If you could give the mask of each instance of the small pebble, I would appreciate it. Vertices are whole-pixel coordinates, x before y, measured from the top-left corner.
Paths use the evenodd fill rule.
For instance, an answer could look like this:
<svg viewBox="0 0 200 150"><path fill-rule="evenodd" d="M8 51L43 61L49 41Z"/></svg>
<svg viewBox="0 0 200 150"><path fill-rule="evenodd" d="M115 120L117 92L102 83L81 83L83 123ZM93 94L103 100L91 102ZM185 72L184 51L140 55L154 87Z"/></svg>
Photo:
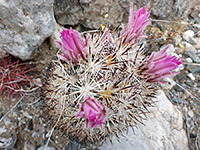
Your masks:
<svg viewBox="0 0 200 150"><path fill-rule="evenodd" d="M186 62L191 63L193 62L191 58L186 58Z"/></svg>
<svg viewBox="0 0 200 150"><path fill-rule="evenodd" d="M40 137L40 134L38 132L34 131L32 134L33 139L35 137Z"/></svg>
<svg viewBox="0 0 200 150"><path fill-rule="evenodd" d="M189 39L191 38L195 35L193 31L192 30L188 30L183 33L183 38L187 41L191 40Z"/></svg>
<svg viewBox="0 0 200 150"><path fill-rule="evenodd" d="M191 110L188 111L188 116L191 118L195 117L194 116L194 112Z"/></svg>
<svg viewBox="0 0 200 150"><path fill-rule="evenodd" d="M48 146L47 145L46 150L57 150L53 147ZM45 145L42 146L37 149L38 150L45 150Z"/></svg>
<svg viewBox="0 0 200 150"><path fill-rule="evenodd" d="M0 135L7 131L8 130L4 128L0 128Z"/></svg>
<svg viewBox="0 0 200 150"><path fill-rule="evenodd" d="M190 79L194 81L195 79L194 75L191 73L189 73L188 76Z"/></svg>

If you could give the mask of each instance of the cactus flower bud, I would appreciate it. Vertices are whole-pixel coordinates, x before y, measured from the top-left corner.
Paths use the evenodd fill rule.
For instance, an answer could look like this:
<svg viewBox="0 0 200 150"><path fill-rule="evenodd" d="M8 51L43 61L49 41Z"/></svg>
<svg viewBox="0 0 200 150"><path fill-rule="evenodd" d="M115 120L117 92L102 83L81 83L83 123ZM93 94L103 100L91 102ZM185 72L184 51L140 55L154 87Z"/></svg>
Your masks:
<svg viewBox="0 0 200 150"><path fill-rule="evenodd" d="M146 63L142 68L143 75L148 76L148 82L159 82L164 83L160 80L166 77L170 77L177 74L179 72L173 72L172 70L176 69L180 64L182 64L178 58L174 56L168 55L167 55L166 51L168 47L166 47L166 48L159 52L153 52L146 62Z"/></svg>
<svg viewBox="0 0 200 150"><path fill-rule="evenodd" d="M123 28L120 34L123 38L125 40L123 40L125 44L129 43L136 42L142 37L146 37L142 33L148 24L150 23L151 19L148 19L149 16L151 11L147 12L146 11L146 6L139 9L134 13L133 7L133 3L131 3L130 14L129 18L129 22L128 22L127 26L124 26L123 24Z"/></svg>
<svg viewBox="0 0 200 150"><path fill-rule="evenodd" d="M64 55L60 55L59 53L58 57L62 60L66 61L66 62L70 61L74 62L78 62L78 61L80 57L85 58L87 55L87 48L88 42L90 38L91 37L87 37L86 41L84 43L84 41L80 35L78 31L74 30L71 28L69 29L64 29L61 33L61 37L60 35L61 42L57 41L55 41L57 45L61 50L63 54Z"/></svg>
<svg viewBox="0 0 200 150"><path fill-rule="evenodd" d="M76 118L82 117L86 118L86 127L87 129L90 122L90 126L93 128L97 127L97 125L100 125L101 129L106 116L106 109L105 105L102 104L98 102L95 98L87 97L85 101L81 103L80 110L76 115Z"/></svg>

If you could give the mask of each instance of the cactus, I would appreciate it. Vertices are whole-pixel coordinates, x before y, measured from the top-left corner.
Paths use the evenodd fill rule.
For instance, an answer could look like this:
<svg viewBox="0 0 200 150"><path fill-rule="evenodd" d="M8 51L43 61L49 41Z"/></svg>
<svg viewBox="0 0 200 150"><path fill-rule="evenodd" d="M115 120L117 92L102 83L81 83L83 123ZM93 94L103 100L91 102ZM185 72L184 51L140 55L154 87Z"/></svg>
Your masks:
<svg viewBox="0 0 200 150"><path fill-rule="evenodd" d="M141 8L134 13L133 8L133 4L131 4L129 22L127 26L123 26L121 31L111 31L108 29L101 31L95 31L85 32L81 34L77 31L72 29L64 29L61 34L61 41L55 41L61 50L56 58L52 61L48 70L47 78L43 89L44 105L53 123L57 122L56 126L71 139L76 139L80 142L93 144L102 142L107 138L111 139L113 135L117 137L121 135L131 127L133 131L139 122L143 124L143 120L147 118L145 114L149 113L148 108L153 106L154 102L153 98L156 97L157 89L157 82L163 83L162 78L177 74L171 70L176 68L181 64L180 60L166 54L165 50L160 52L154 53L150 56L144 55L144 46L138 43L144 35L142 33L145 28L150 22L149 16L150 12L145 11L146 7ZM167 69L158 71L162 65ZM59 117L59 122L56 121Z"/></svg>

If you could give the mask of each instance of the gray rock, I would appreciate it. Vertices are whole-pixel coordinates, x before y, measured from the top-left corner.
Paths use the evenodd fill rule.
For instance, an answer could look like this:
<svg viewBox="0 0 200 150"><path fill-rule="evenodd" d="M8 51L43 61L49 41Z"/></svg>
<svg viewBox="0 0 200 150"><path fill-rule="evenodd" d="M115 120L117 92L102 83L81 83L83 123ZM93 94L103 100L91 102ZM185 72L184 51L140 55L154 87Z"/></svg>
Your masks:
<svg viewBox="0 0 200 150"><path fill-rule="evenodd" d="M195 34L194 33L192 30L188 30L183 33L183 37L185 40L189 42L191 39L192 38L193 38Z"/></svg>
<svg viewBox="0 0 200 150"><path fill-rule="evenodd" d="M192 73L200 73L200 66L191 65L187 65L186 68L187 69Z"/></svg>
<svg viewBox="0 0 200 150"><path fill-rule="evenodd" d="M183 42L181 43L185 46L186 50L184 54L188 56L195 62L199 62L199 60L196 54L197 52L197 51L192 45L187 42Z"/></svg>
<svg viewBox="0 0 200 150"><path fill-rule="evenodd" d="M86 27L89 28L99 28L101 24L105 24L107 23L112 25L115 27L122 23L123 23L127 22L129 13L129 8L130 0L82 0L78 1L70 0L65 1L63 0L55 0L55 12L56 18L59 24L64 25L72 25L81 24ZM133 1L133 2L136 6L138 8L148 5L152 11L153 15L159 18L172 20L173 19L179 19L183 18L187 15L193 4L191 0L177 0L175 3L174 0L161 0L163 1L157 0L142 0L144 1L137 0Z"/></svg>
<svg viewBox="0 0 200 150"><path fill-rule="evenodd" d="M191 110L188 111L188 116L191 118L195 117L194 116L194 112Z"/></svg>
<svg viewBox="0 0 200 150"><path fill-rule="evenodd" d="M23 146L23 150L35 150L36 149L36 145L33 140L26 140Z"/></svg>
<svg viewBox="0 0 200 150"><path fill-rule="evenodd" d="M9 1L5 0L0 0L0 48L8 53L12 54L24 60L29 59L32 53L36 48L42 44L42 42L54 32L56 24L54 17L53 10L53 0L25 0L27 1L21 0L13 0Z"/></svg>
<svg viewBox="0 0 200 150"><path fill-rule="evenodd" d="M185 83L187 85L190 87L194 87L194 82L191 80L186 80Z"/></svg>
<svg viewBox="0 0 200 150"><path fill-rule="evenodd" d="M36 150L56 150L54 147L47 146L46 149L45 149L45 145L44 145L40 147Z"/></svg>
<svg viewBox="0 0 200 150"><path fill-rule="evenodd" d="M177 96L176 91L174 87L172 88L171 89L169 93L168 92L168 97L170 97L170 99L173 103L177 104L181 104L184 102Z"/></svg>
<svg viewBox="0 0 200 150"><path fill-rule="evenodd" d="M186 58L186 60L185 58L186 62L191 63L193 62L191 58Z"/></svg>
<svg viewBox="0 0 200 150"><path fill-rule="evenodd" d="M70 0L66 1L62 0L55 0L55 12L56 18L59 24L66 25L64 24L72 25L81 24L85 26L87 28L99 28L101 24L105 24L106 22L110 24L118 24L118 25L128 19L129 4L130 4L128 0L120 1L122 0L116 0L112 1L108 0L82 0L78 1Z"/></svg>
<svg viewBox="0 0 200 150"><path fill-rule="evenodd" d="M176 107L172 105L170 101L168 100L163 91L160 91L157 98L158 102L157 101L156 106L150 109L151 113L149 114L148 115L148 120L144 122L145 126L141 125L139 125L139 129L135 129L135 134L132 133L130 129L129 133L124 137L120 136L120 142L119 142L115 139L113 139L113 144L112 144L108 141L106 141L103 145L98 148L101 150L132 150L130 149L139 150L162 150L166 149L173 150L189 150L187 137L184 129L183 128L183 122L181 113Z"/></svg>
<svg viewBox="0 0 200 150"><path fill-rule="evenodd" d="M151 4L151 6L152 14L160 19L174 20L174 19L178 20L182 19L187 16L191 9L194 4L194 0L175 0L177 1L171 0L150 0Z"/></svg>
<svg viewBox="0 0 200 150"><path fill-rule="evenodd" d="M190 79L194 81L195 80L195 76L191 73L187 74L187 75ZM189 81L190 81L190 80L189 79Z"/></svg>
<svg viewBox="0 0 200 150"><path fill-rule="evenodd" d="M176 46L182 41L182 38L180 34L176 34L173 38L173 40Z"/></svg>
<svg viewBox="0 0 200 150"><path fill-rule="evenodd" d="M200 23L200 14L199 16L200 12L199 14L199 8L197 8L193 10L190 14L190 15L194 20L195 18L195 22Z"/></svg>
<svg viewBox="0 0 200 150"><path fill-rule="evenodd" d="M9 137L4 137L0 136L0 148L7 149L12 149L14 146L17 140L17 138L16 134L14 134Z"/></svg>
<svg viewBox="0 0 200 150"><path fill-rule="evenodd" d="M200 38L198 37L193 39L197 42L196 43L194 46L194 48L199 49L200 49Z"/></svg>

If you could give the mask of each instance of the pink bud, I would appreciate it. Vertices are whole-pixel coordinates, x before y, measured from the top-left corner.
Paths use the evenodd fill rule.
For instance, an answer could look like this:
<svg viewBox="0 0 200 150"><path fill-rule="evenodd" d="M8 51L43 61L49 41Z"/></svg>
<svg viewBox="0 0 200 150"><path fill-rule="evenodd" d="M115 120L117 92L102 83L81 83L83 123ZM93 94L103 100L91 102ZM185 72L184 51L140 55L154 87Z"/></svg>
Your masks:
<svg viewBox="0 0 200 150"><path fill-rule="evenodd" d="M129 18L129 22L128 22L127 26L124 26L123 24L123 28L120 34L123 38L123 43L128 44L126 43L138 42L138 41L141 37L145 37L146 36L142 34L147 25L150 23L151 19L148 19L149 15L150 15L150 11L148 12L146 12L146 6L139 9L134 13L133 4L134 3L131 3L130 14Z"/></svg>
<svg viewBox="0 0 200 150"><path fill-rule="evenodd" d="M95 98L87 97L81 104L80 108L79 109L80 111L76 114L76 118L82 117L86 119L86 127L87 129L90 123L90 125L93 129L94 128L98 125L100 125L101 129L106 116L106 109L105 105L97 101Z"/></svg>
<svg viewBox="0 0 200 150"><path fill-rule="evenodd" d="M58 55L59 58L65 61L69 61L76 62L78 61L80 57L85 58L87 55L87 47L90 37L87 37L86 41L84 42L81 36L78 31L74 30L71 28L69 29L64 29L62 30L60 38L61 38L61 42L57 41L55 41L57 45L61 50L63 53L63 55Z"/></svg>
<svg viewBox="0 0 200 150"><path fill-rule="evenodd" d="M178 59L177 57L169 55L167 55L166 51L168 47L165 48L165 49L159 52L153 52L146 62L145 64L142 68L142 74L147 77L147 81L150 82L158 82L165 83L160 80L166 77L170 77L177 74L179 72L172 72L172 70L176 69L181 64L180 58Z"/></svg>

